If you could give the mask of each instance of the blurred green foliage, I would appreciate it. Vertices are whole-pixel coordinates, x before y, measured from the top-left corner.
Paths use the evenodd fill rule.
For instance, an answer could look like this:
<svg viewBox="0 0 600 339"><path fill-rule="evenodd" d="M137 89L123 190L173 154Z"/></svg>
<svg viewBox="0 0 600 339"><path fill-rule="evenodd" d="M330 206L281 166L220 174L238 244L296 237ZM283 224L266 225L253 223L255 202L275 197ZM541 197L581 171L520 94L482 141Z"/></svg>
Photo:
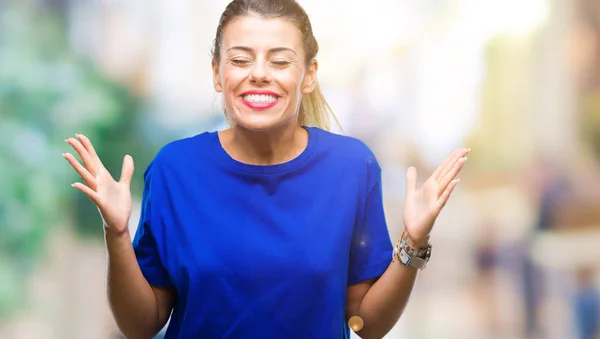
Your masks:
<svg viewBox="0 0 600 339"><path fill-rule="evenodd" d="M76 55L69 49L63 17L59 14L32 4L14 2L0 11L0 318L10 315L25 303L25 279L37 262L43 257L45 240L54 227L64 227L74 221L80 234L102 237L102 228L96 207L83 195L68 185L79 179L60 154L69 150L63 139L78 133L84 133L90 137L107 168L118 178L123 157L126 151L134 157L138 169L134 178L133 191L140 192L142 177L139 172L155 153L156 149L145 147L138 129L141 110L141 102L123 86L107 79L94 67L92 62ZM73 221L72 211L76 212Z"/></svg>

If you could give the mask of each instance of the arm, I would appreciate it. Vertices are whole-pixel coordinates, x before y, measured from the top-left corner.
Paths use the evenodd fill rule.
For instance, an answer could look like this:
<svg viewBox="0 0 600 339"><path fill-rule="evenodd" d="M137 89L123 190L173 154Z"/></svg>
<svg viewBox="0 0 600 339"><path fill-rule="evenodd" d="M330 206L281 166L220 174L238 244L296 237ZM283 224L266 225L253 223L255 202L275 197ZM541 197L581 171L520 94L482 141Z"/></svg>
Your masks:
<svg viewBox="0 0 600 339"><path fill-rule="evenodd" d="M133 159L129 155L125 156L119 182L114 179L102 163L89 139L84 135L76 134L76 138L69 138L64 140L75 149L81 158L81 164L71 153L62 153L64 157L81 177L83 181L71 185L82 192L96 204L103 220L108 257L108 273L107 292L110 306L118 326L127 337L135 339L151 338L165 325L173 306L175 294L168 289L151 287L142 273L129 233L128 227L132 203L130 184L134 169ZM150 236L144 236L145 227L149 225L150 213L150 202L149 167L144 176L146 185L144 190L142 215L140 224L142 231L136 233L138 242L138 251L149 269L155 271L154 280L167 286L164 272L157 272L161 268L155 253Z"/></svg>
<svg viewBox="0 0 600 339"><path fill-rule="evenodd" d="M407 304L417 276L417 269L403 265L398 262L391 262L382 276L378 279L371 279L367 281L352 285L347 288L347 299L346 318L347 322L352 316L358 316L363 319L364 325L362 329L356 333L363 339L371 338L376 339L383 338L393 327L399 319Z"/></svg>
<svg viewBox="0 0 600 339"><path fill-rule="evenodd" d="M407 304L417 276L417 269L409 266L405 266L398 262L390 260L388 267L378 279L370 279L347 287L346 319L356 315L363 319L363 328L357 332L362 338L381 338L389 332L397 322ZM407 244L412 248L426 248L435 220L446 203L450 195L458 183L456 177L466 161L467 149L459 149L454 151L423 185L421 188L417 188L417 176L415 168L410 168L407 172L407 192L403 215ZM383 224L383 211L381 197L381 192L374 191L367 203L367 214L363 232ZM363 256L369 256L369 251L358 253Z"/></svg>
<svg viewBox="0 0 600 339"><path fill-rule="evenodd" d="M112 235L107 232L105 236L108 253L107 293L110 306L118 327L127 339L143 339L152 338L166 324L174 304L174 294L172 290L165 288L151 286L144 277L137 262L129 234L119 235Z"/></svg>

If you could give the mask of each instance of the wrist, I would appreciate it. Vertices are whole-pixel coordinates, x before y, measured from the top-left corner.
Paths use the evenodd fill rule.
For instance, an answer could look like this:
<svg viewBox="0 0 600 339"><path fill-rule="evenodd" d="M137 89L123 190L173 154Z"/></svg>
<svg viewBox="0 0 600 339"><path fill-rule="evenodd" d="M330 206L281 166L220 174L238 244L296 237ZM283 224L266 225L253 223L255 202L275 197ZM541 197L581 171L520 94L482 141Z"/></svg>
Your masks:
<svg viewBox="0 0 600 339"><path fill-rule="evenodd" d="M403 232L401 237L394 247L393 261L397 258L399 262L406 266L410 266L421 270L425 268L431 256L431 246L428 242L429 237L415 241L414 237L409 240L407 233Z"/></svg>
<svg viewBox="0 0 600 339"><path fill-rule="evenodd" d="M131 238L130 233L128 228L126 228L122 231L118 231L111 227L107 227L105 224L104 229L104 235L106 240L111 241L131 241Z"/></svg>
<svg viewBox="0 0 600 339"><path fill-rule="evenodd" d="M422 238L414 238L410 237L410 235L405 232L403 238L403 239L410 248L417 249L421 249L426 248L429 246L429 242L430 238L429 236Z"/></svg>

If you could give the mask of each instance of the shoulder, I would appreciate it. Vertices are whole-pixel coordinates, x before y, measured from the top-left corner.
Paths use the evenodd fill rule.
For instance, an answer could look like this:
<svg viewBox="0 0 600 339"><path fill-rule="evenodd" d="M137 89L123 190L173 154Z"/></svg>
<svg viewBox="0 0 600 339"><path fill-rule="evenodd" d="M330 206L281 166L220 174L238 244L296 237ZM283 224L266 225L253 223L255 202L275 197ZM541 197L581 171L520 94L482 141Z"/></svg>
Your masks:
<svg viewBox="0 0 600 339"><path fill-rule="evenodd" d="M146 175L151 171L156 171L160 169L164 169L170 167L180 167L188 162L200 160L208 156L210 149L210 144L216 132L204 132L193 136L177 139L168 143L160 148L146 169Z"/></svg>
<svg viewBox="0 0 600 339"><path fill-rule="evenodd" d="M366 167L380 168L374 153L364 142L357 138L350 136L342 135L316 128L311 128L310 131L318 135L319 149L330 159L345 165L368 166Z"/></svg>
<svg viewBox="0 0 600 339"><path fill-rule="evenodd" d="M211 142L212 138L216 132L204 132L196 135L175 140L170 142L162 147L157 153L155 159L158 161L182 159L183 158L190 158L192 154L197 157L198 155L202 156L208 151L210 142Z"/></svg>

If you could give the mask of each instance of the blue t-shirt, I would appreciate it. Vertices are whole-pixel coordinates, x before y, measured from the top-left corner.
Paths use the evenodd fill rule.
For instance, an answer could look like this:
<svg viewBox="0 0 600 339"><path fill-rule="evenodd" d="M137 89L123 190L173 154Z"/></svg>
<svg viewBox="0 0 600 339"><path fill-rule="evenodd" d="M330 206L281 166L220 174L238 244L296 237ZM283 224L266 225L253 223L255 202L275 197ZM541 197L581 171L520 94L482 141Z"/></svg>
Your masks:
<svg viewBox="0 0 600 339"><path fill-rule="evenodd" d="M249 165L234 160L223 150L217 132L208 132L170 143L161 149L146 170L141 219L133 243L136 255L143 274L151 285L175 288L177 298L165 338L219 338L304 339L311 338L336 339L349 337L349 330L345 321L346 289L350 285L381 276L391 262L392 246L385 219L382 199L381 170L372 152L359 140L306 126L309 133L308 146L297 158L283 164L268 166Z"/></svg>

